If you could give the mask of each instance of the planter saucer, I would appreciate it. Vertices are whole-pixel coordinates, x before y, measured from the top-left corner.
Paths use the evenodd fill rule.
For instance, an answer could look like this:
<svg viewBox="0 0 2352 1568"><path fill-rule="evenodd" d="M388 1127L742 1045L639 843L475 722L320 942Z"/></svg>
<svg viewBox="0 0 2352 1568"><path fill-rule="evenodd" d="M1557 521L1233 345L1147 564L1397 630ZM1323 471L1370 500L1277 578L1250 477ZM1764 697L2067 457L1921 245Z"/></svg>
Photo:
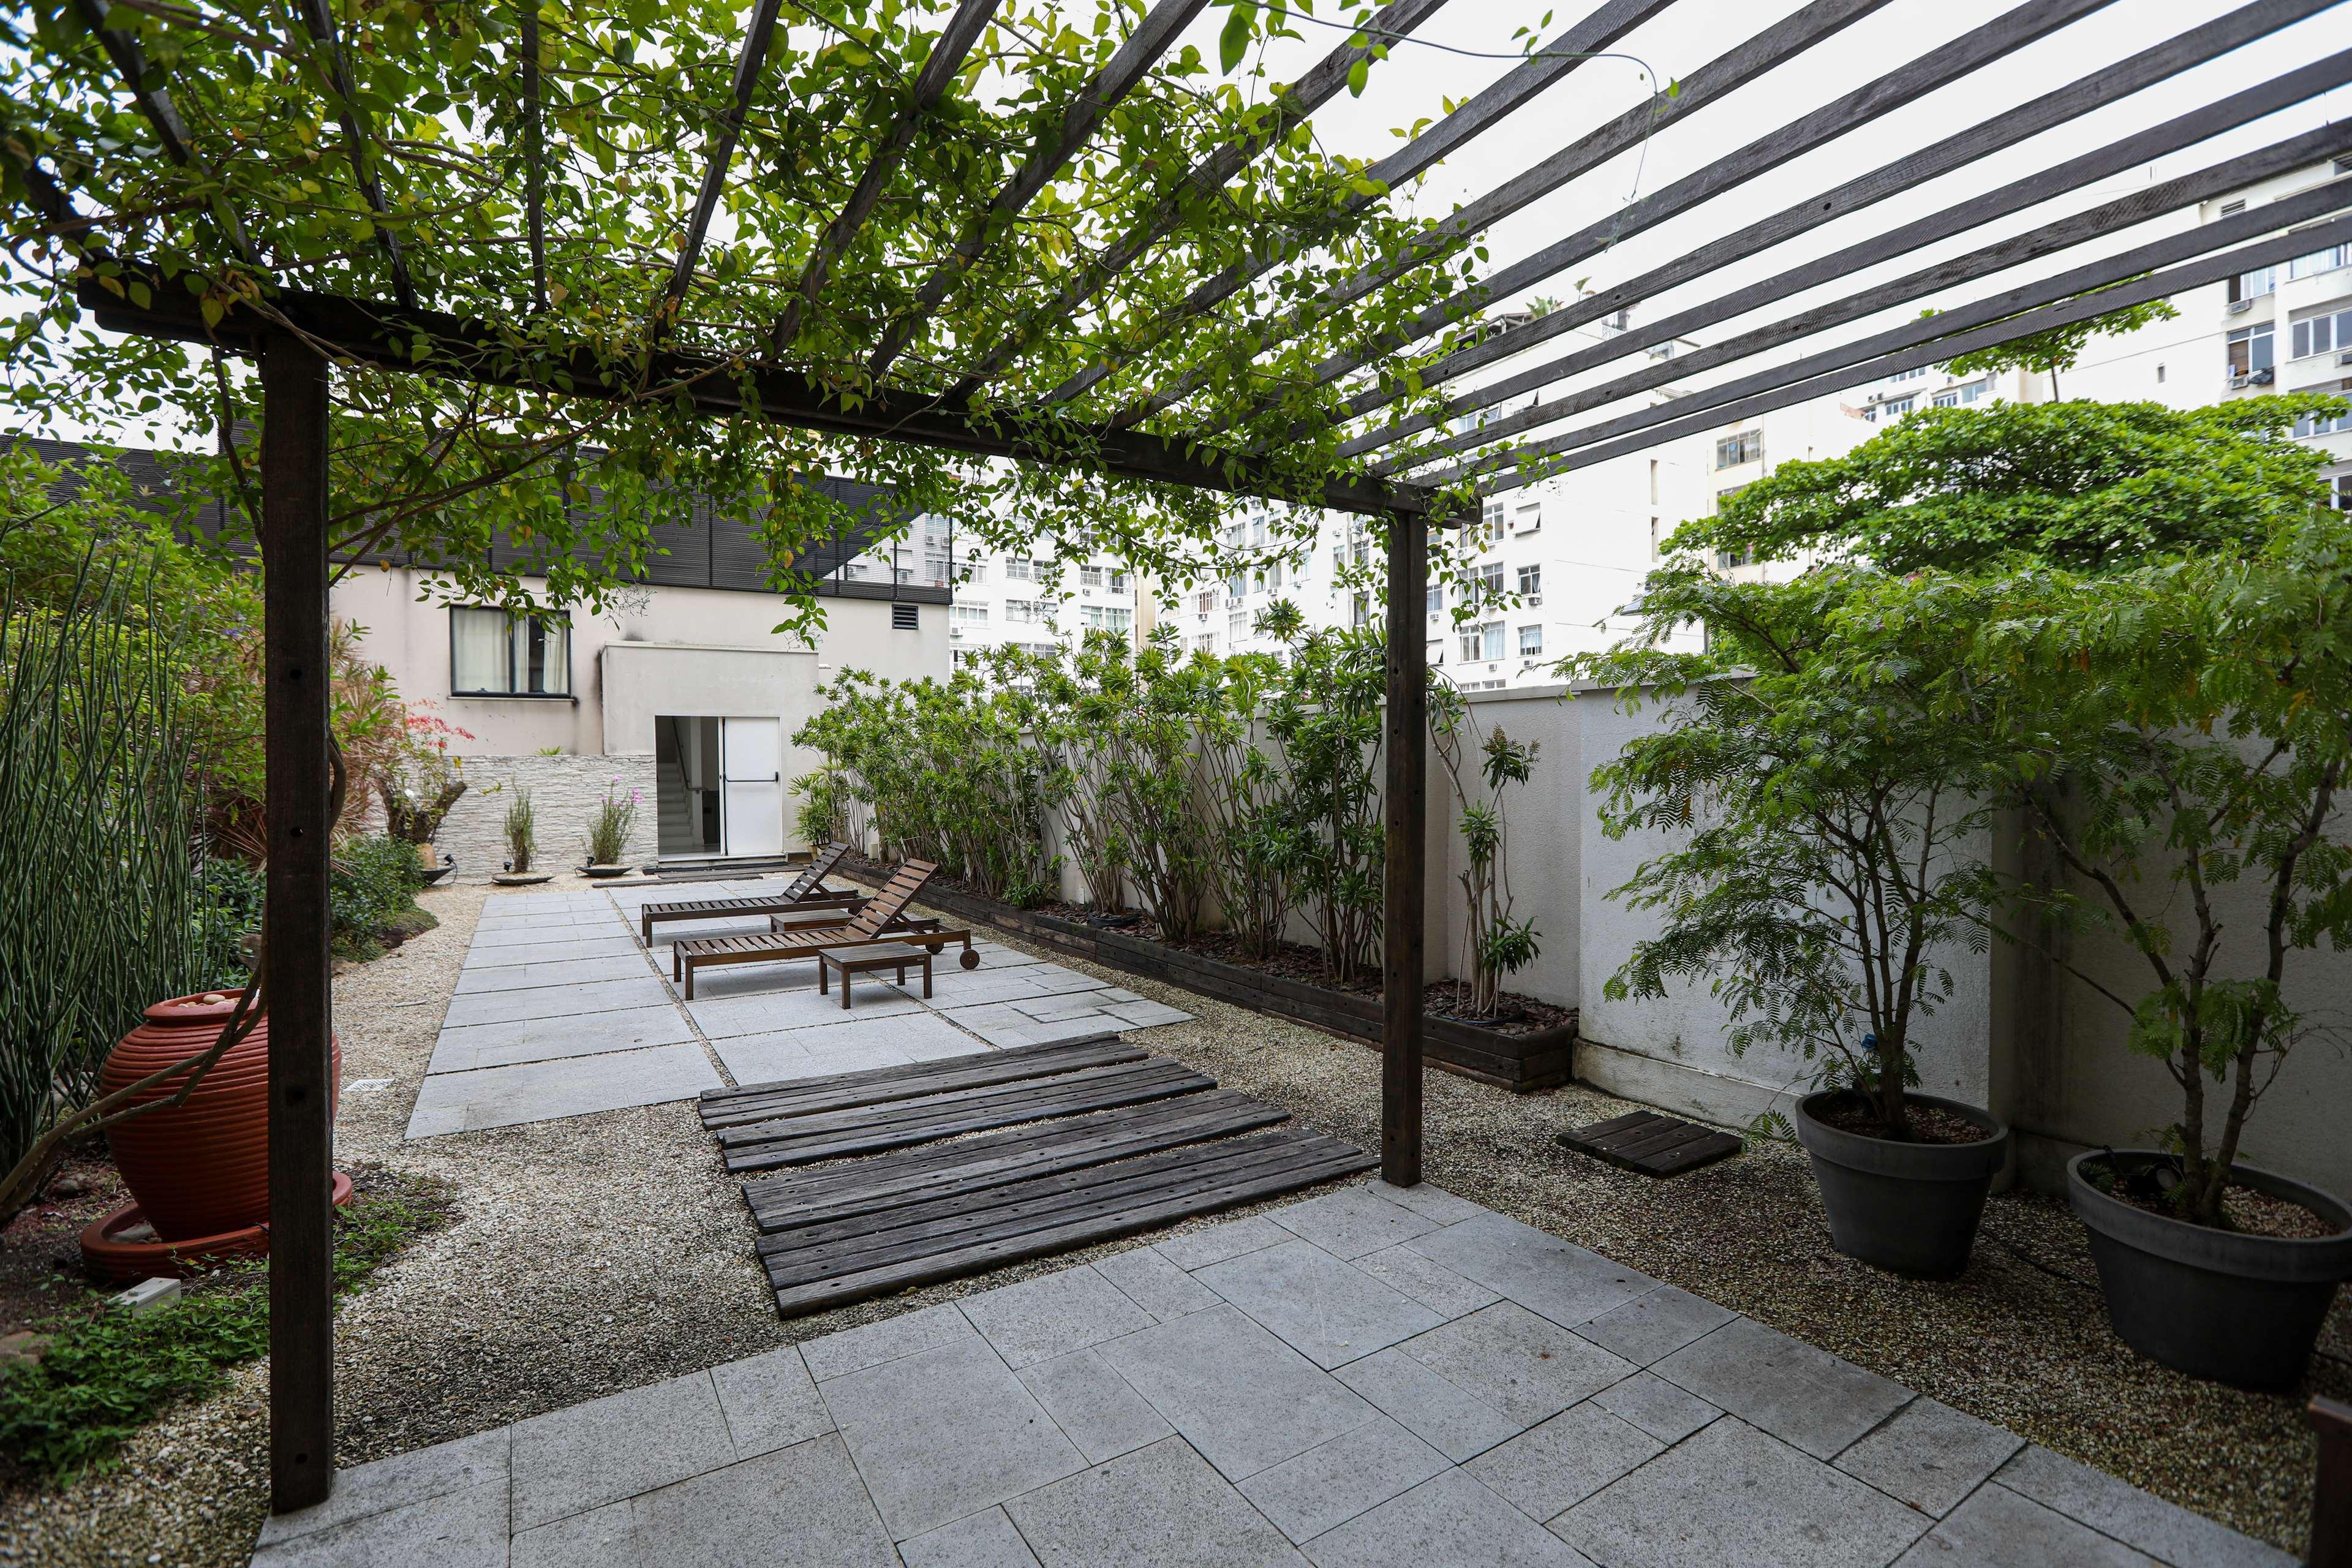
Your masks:
<svg viewBox="0 0 2352 1568"><path fill-rule="evenodd" d="M592 879L609 879L627 876L635 869L628 865L594 864L580 868L582 874Z"/></svg>
<svg viewBox="0 0 2352 1568"><path fill-rule="evenodd" d="M140 1205L131 1201L86 1226L79 1243L85 1267L93 1274L116 1284L128 1284L153 1277L191 1277L226 1261L268 1256L269 1226L265 1223L208 1236L170 1242L155 1238ZM347 1205L353 1192L350 1175L335 1172L331 1199L335 1207ZM144 1233L146 1239L128 1239L128 1233Z"/></svg>
<svg viewBox="0 0 2352 1568"><path fill-rule="evenodd" d="M535 885L544 883L551 879L552 873L499 873L492 876L491 880L497 885L509 887Z"/></svg>

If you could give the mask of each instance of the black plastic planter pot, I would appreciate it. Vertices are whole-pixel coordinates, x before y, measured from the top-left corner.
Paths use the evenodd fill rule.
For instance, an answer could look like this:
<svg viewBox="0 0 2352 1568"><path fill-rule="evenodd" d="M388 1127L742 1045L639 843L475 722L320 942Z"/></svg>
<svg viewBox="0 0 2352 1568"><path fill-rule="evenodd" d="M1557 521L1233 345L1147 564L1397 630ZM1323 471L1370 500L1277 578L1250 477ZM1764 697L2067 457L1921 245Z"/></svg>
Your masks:
<svg viewBox="0 0 2352 1568"><path fill-rule="evenodd" d="M1799 1141L1809 1153L1837 1250L1892 1272L1929 1279L1948 1279L1964 1271L1992 1177L2003 1167L2011 1140L2007 1125L1985 1110L1929 1096L1911 1096L1912 1102L1951 1112L1987 1131L1983 1141L1956 1145L1900 1142L1848 1132L1819 1120L1814 1110L1837 1094L1832 1091L1808 1097L1798 1104L1793 1121Z"/></svg>
<svg viewBox="0 0 2352 1568"><path fill-rule="evenodd" d="M2295 1239L2216 1230L2145 1210L2110 1196L2084 1177L2086 1162L2105 1163L2105 1151L2077 1155L2068 1165L2070 1200L2087 1228L2112 1327L2126 1343L2153 1360L2189 1374L2255 1390L2287 1391L2299 1384L2339 1281L2352 1277L2352 1208L2323 1191L2240 1163L2233 1169L2236 1183L2304 1205L2345 1228L2332 1237ZM2115 1156L2128 1167L2169 1163L2169 1156L2145 1151L2122 1151Z"/></svg>

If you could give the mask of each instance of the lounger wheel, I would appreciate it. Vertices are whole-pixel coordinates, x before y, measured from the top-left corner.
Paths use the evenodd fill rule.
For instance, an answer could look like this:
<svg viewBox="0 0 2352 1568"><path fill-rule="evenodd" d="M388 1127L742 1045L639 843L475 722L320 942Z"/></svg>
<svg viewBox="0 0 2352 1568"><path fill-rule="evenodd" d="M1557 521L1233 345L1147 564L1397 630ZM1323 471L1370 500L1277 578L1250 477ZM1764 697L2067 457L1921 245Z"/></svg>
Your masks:
<svg viewBox="0 0 2352 1568"><path fill-rule="evenodd" d="M961 955L959 961L961 967L966 970L975 969L980 966L981 959L975 949L967 947Z"/></svg>

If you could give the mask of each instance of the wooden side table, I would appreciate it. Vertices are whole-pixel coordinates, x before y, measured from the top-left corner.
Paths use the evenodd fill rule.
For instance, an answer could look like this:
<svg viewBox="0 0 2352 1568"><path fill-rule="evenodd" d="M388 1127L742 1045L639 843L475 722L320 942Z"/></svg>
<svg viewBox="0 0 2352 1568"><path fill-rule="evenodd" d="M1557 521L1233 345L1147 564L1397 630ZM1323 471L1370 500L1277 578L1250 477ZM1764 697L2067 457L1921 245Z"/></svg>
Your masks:
<svg viewBox="0 0 2352 1568"><path fill-rule="evenodd" d="M843 1010L851 1008L851 976L856 973L887 970L895 971L897 984L904 985L909 967L919 965L922 976L922 994L927 999L932 996L932 952L926 947L898 942L877 942L823 949L818 952L821 994L828 993L831 971L839 970L842 979L841 994Z"/></svg>

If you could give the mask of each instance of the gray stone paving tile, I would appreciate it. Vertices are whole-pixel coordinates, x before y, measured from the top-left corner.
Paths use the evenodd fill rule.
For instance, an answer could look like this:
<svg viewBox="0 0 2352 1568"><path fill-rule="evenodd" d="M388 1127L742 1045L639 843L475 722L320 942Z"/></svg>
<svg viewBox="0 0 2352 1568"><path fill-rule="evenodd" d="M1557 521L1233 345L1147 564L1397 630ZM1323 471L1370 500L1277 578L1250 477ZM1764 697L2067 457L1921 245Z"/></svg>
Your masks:
<svg viewBox="0 0 2352 1568"><path fill-rule="evenodd" d="M902 1542L898 1549L906 1568L1039 1568L1037 1561L1002 1508L992 1508Z"/></svg>
<svg viewBox="0 0 2352 1568"><path fill-rule="evenodd" d="M1240 1483L1240 1492L1295 1542L1304 1542L1403 1492L1450 1468L1445 1458L1391 1420L1382 1416Z"/></svg>
<svg viewBox="0 0 2352 1568"><path fill-rule="evenodd" d="M1711 1425L1550 1522L1549 1530L1608 1568L1718 1568L1724 1564L1801 1564L1803 1568L1884 1568L1934 1521L1739 1420L1726 1418Z"/></svg>
<svg viewBox="0 0 2352 1568"><path fill-rule="evenodd" d="M1525 1426L1452 1384L1399 1349L1390 1349L1345 1366L1335 1374L1345 1384L1452 1460L1460 1463L1517 1435Z"/></svg>
<svg viewBox="0 0 2352 1568"><path fill-rule="evenodd" d="M951 1302L845 1330L802 1344L800 1348L812 1375L820 1383L907 1355L979 1336L969 1321Z"/></svg>
<svg viewBox="0 0 2352 1568"><path fill-rule="evenodd" d="M845 1017L836 1012L834 1020L767 1033L714 1037L712 1045L739 1085L758 1084L984 1051L986 1047L932 1014L899 1013L874 1018L856 1013Z"/></svg>
<svg viewBox="0 0 2352 1568"><path fill-rule="evenodd" d="M1267 1217L1336 1258L1350 1261L1439 1227L1436 1222L1384 1199L1361 1185L1329 1193L1270 1212Z"/></svg>
<svg viewBox="0 0 2352 1568"><path fill-rule="evenodd" d="M1496 1410L1522 1428L1535 1425L1624 1378L1635 1370L1632 1365L1516 1303L1505 1300L1440 1326L1400 1345L1402 1352Z"/></svg>
<svg viewBox="0 0 2352 1568"><path fill-rule="evenodd" d="M524 950L520 961L533 961L527 950L625 941L635 949L635 940L620 932L618 926L610 933L600 925L576 927L567 921L552 924L531 921L500 924L487 922L478 925L469 945L468 962L514 962L517 950Z"/></svg>
<svg viewBox="0 0 2352 1568"><path fill-rule="evenodd" d="M1007 1002L962 1007L941 1005L943 1016L997 1048L1062 1043L1122 1028L1124 1022L1098 1010L1048 1024L1030 1017Z"/></svg>
<svg viewBox="0 0 2352 1568"><path fill-rule="evenodd" d="M1148 999L1106 1005L1101 1010L1103 1014L1131 1028L1152 1027L1192 1021L1193 1015Z"/></svg>
<svg viewBox="0 0 2352 1568"><path fill-rule="evenodd" d="M424 1080L405 1136L410 1140L693 1098L722 1083L698 1046L678 1045L427 1076Z"/></svg>
<svg viewBox="0 0 2352 1568"><path fill-rule="evenodd" d="M452 994L459 997L585 984L637 979L652 973L641 954L626 953L617 956L573 958L536 963L462 970Z"/></svg>
<svg viewBox="0 0 2352 1568"><path fill-rule="evenodd" d="M1444 1226L1475 1217L1487 1212L1481 1205L1425 1182L1408 1188L1396 1186L1382 1180L1376 1179L1365 1184L1367 1189L1386 1200L1410 1209Z"/></svg>
<svg viewBox="0 0 2352 1568"><path fill-rule="evenodd" d="M1551 1520L1664 1450L1665 1444L1589 1400L1471 1459L1465 1467L1468 1473L1538 1524Z"/></svg>
<svg viewBox="0 0 2352 1568"><path fill-rule="evenodd" d="M1174 1430L1133 1387L1090 1350L1077 1350L1024 1368L1016 1374L1089 1463L1099 1463L1164 1438Z"/></svg>
<svg viewBox="0 0 2352 1568"><path fill-rule="evenodd" d="M515 1537L511 1568L897 1568L899 1561L837 1436L828 1435L733 1464Z"/></svg>
<svg viewBox="0 0 2352 1568"><path fill-rule="evenodd" d="M1947 1514L2024 1445L2021 1437L1928 1398L1919 1397L1836 1457L1835 1467L1937 1518Z"/></svg>
<svg viewBox="0 0 2352 1568"><path fill-rule="evenodd" d="M1011 1501L1005 1510L1045 1568L1278 1568L1304 1563L1286 1540L1189 1447L1171 1437Z"/></svg>
<svg viewBox="0 0 2352 1568"><path fill-rule="evenodd" d="M1303 1240L1293 1240L1201 1268L1192 1276L1321 1367L1328 1371L1443 1323L1441 1315Z"/></svg>
<svg viewBox="0 0 2352 1568"><path fill-rule="evenodd" d="M1097 1261L1094 1268L1157 1321L1164 1321L1216 1305L1220 1298L1171 1261L1157 1247L1145 1246Z"/></svg>
<svg viewBox="0 0 2352 1568"><path fill-rule="evenodd" d="M1997 1484L1979 1488L1898 1560L1896 1568L2157 1568L2158 1561Z"/></svg>
<svg viewBox="0 0 2352 1568"><path fill-rule="evenodd" d="M2035 1445L2024 1448L1997 1472L1995 1479L2009 1489L2079 1521L2144 1552L2181 1568L2291 1568L2295 1560L2287 1553L2156 1497L2124 1481Z"/></svg>
<svg viewBox="0 0 2352 1568"><path fill-rule="evenodd" d="M641 951L634 937L619 933L612 936L594 936L526 945L482 942L478 938L469 948L462 973L499 967L533 966L552 963L595 959L625 960L635 959L642 964Z"/></svg>
<svg viewBox="0 0 2352 1568"><path fill-rule="evenodd" d="M1401 1245L1377 1250L1354 1260L1355 1268L1448 1318L1462 1316L1502 1299L1496 1293Z"/></svg>
<svg viewBox="0 0 2352 1568"><path fill-rule="evenodd" d="M1049 998L1068 995L1097 997L1109 989L1108 983L1080 975L1049 963L1039 963L1019 967L982 967L966 972L960 967L961 949L949 949L934 965L934 1004L947 1008L992 1004L1038 1004ZM910 989L919 989L918 979L910 975Z"/></svg>
<svg viewBox="0 0 2352 1568"><path fill-rule="evenodd" d="M1025 966L1045 962L1041 957L1001 943L985 941L974 941L973 951L981 956L981 969Z"/></svg>
<svg viewBox="0 0 2352 1568"><path fill-rule="evenodd" d="M1721 1410L1646 1371L1636 1373L1594 1395L1592 1402L1669 1446L1683 1439L1722 1414Z"/></svg>
<svg viewBox="0 0 2352 1568"><path fill-rule="evenodd" d="M684 1005L705 1035L715 1041L725 1037L762 1034L845 1021L836 995L820 995L814 988L813 969L804 986L764 990L754 994L713 998L698 980L698 997ZM920 1012L921 1005L882 985L874 987L870 999L863 989L853 994L856 1004L847 1020L873 1019Z"/></svg>
<svg viewBox="0 0 2352 1568"><path fill-rule="evenodd" d="M1580 1335L1641 1366L1647 1366L1731 1321L1737 1313L1672 1286L1663 1286L1578 1328Z"/></svg>
<svg viewBox="0 0 2352 1568"><path fill-rule="evenodd" d="M947 1022L943 1015L927 1013L920 1016L922 1026L909 1030L902 1038L901 1047L911 1059L919 1061L935 1061L955 1057L985 1054L997 1048Z"/></svg>
<svg viewBox="0 0 2352 1568"><path fill-rule="evenodd" d="M527 1020L442 1029L427 1068L427 1073L453 1072L692 1042L693 1031L675 1006L666 1002L658 1005L625 1009L585 1017Z"/></svg>
<svg viewBox="0 0 2352 1568"><path fill-rule="evenodd" d="M266 1518L257 1545L265 1548L405 1506L493 1484L503 1488L508 1479L511 1428L501 1427L339 1471L328 1500L314 1506Z"/></svg>
<svg viewBox="0 0 2352 1568"><path fill-rule="evenodd" d="M1374 1418L1372 1406L1234 1308L1220 1307L1181 1317L1098 1347L1097 1354L1138 1389L1179 1432L1229 1479L1242 1480Z"/></svg>
<svg viewBox="0 0 2352 1568"><path fill-rule="evenodd" d="M454 995L443 1020L445 1027L598 1015L624 1008L646 1007L667 1003L668 994L661 981L649 973L630 977L536 987L522 990Z"/></svg>
<svg viewBox="0 0 2352 1568"><path fill-rule="evenodd" d="M1188 1234L1163 1239L1154 1244L1157 1250L1178 1267L1190 1272L1246 1253L1293 1240L1292 1235L1260 1214L1229 1221Z"/></svg>
<svg viewBox="0 0 2352 1568"><path fill-rule="evenodd" d="M1437 1564L1476 1564L1478 1568L1592 1568L1586 1558L1524 1517L1464 1471L1455 1468L1439 1476L1309 1542L1305 1551L1318 1568L1433 1568Z"/></svg>
<svg viewBox="0 0 2352 1568"><path fill-rule="evenodd" d="M834 1423L796 1345L722 1364L710 1371L714 1387L728 1430L739 1458L750 1458L800 1443L834 1429Z"/></svg>
<svg viewBox="0 0 2352 1568"><path fill-rule="evenodd" d="M1152 1326L1156 1320L1087 1265L1079 1265L963 1299L958 1305L1009 1366L1017 1369Z"/></svg>
<svg viewBox="0 0 2352 1568"><path fill-rule="evenodd" d="M260 1546L250 1560L258 1568L378 1568L388 1563L405 1568L508 1568L508 1486L501 1479L358 1517L343 1523Z"/></svg>
<svg viewBox="0 0 2352 1568"><path fill-rule="evenodd" d="M892 1539L905 1539L1019 1496L1084 1468L1085 1460L1019 1380L985 1343L976 1338L939 1346L824 1382L822 1392Z"/></svg>
<svg viewBox="0 0 2352 1568"><path fill-rule="evenodd" d="M512 1456L513 1520L516 1530L531 1528L732 1463L737 1455L709 1373L698 1373L605 1397L527 1420L514 1427Z"/></svg>
<svg viewBox="0 0 2352 1568"><path fill-rule="evenodd" d="M1486 1213L1407 1241L1402 1244L1565 1327L1574 1328L1619 1307L1656 1287L1659 1282L1596 1254L1502 1215Z"/></svg>
<svg viewBox="0 0 2352 1568"><path fill-rule="evenodd" d="M1668 1381L1819 1458L1829 1459L1914 1397L1908 1390L1825 1352L1741 1317L1655 1363L1651 1370Z"/></svg>

